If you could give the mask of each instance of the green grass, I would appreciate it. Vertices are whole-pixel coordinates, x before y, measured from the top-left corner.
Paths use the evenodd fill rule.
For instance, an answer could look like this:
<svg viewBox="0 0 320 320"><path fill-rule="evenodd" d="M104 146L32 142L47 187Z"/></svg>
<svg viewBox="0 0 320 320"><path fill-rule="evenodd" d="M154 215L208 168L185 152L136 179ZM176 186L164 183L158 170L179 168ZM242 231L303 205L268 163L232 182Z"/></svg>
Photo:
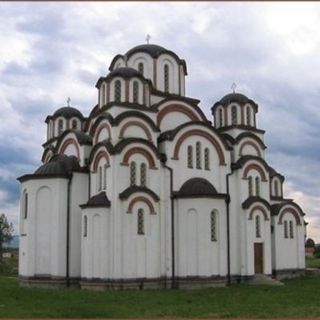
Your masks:
<svg viewBox="0 0 320 320"><path fill-rule="evenodd" d="M306 266L309 268L320 268L320 258L312 257L307 257L306 260Z"/></svg>
<svg viewBox="0 0 320 320"><path fill-rule="evenodd" d="M17 276L18 272L18 259L17 257L14 257L10 258L3 258L1 262L0 260L0 275L11 276Z"/></svg>
<svg viewBox="0 0 320 320"><path fill-rule="evenodd" d="M38 318L42 317L51 318L63 317L70 318L133 318L141 317L145 318L158 317L199 317L224 318L231 317L254 318L281 317L320 317L320 277L294 279L286 281L284 286L266 286L254 287L243 285L236 285L231 287L196 290L157 290L135 291L111 291L99 292L74 289L62 289L58 290L50 289L20 288L17 283L17 279L13 277L6 277L0 276L0 318Z"/></svg>

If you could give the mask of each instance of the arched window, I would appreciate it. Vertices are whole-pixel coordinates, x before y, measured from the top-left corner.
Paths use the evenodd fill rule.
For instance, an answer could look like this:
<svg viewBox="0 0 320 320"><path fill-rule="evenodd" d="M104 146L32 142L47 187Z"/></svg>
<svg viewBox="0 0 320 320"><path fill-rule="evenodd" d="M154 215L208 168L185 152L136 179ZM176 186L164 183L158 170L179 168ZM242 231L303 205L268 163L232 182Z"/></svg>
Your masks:
<svg viewBox="0 0 320 320"><path fill-rule="evenodd" d="M164 66L164 90L165 92L169 92L169 67L166 63Z"/></svg>
<svg viewBox="0 0 320 320"><path fill-rule="evenodd" d="M210 217L211 234L211 241L217 241L217 213L214 211L212 211Z"/></svg>
<svg viewBox="0 0 320 320"><path fill-rule="evenodd" d="M249 126L251 126L251 108L248 106L246 109L246 124Z"/></svg>
<svg viewBox="0 0 320 320"><path fill-rule="evenodd" d="M58 121L58 135L60 135L63 131L63 121L64 120L60 119Z"/></svg>
<svg viewBox="0 0 320 320"><path fill-rule="evenodd" d="M98 179L98 191L101 191L102 189L102 168L103 167L99 166L98 171L98 176L99 174Z"/></svg>
<svg viewBox="0 0 320 320"><path fill-rule="evenodd" d="M290 220L289 223L289 234L291 239L295 238L294 237L293 225L293 221Z"/></svg>
<svg viewBox="0 0 320 320"><path fill-rule="evenodd" d="M144 235L144 214L143 209L139 209L138 211L137 218L137 234L140 235Z"/></svg>
<svg viewBox="0 0 320 320"><path fill-rule="evenodd" d="M143 76L144 74L144 65L141 61L138 65L138 70Z"/></svg>
<svg viewBox="0 0 320 320"><path fill-rule="evenodd" d="M146 168L147 168L145 163L141 163L140 168L140 185L142 186L146 186Z"/></svg>
<svg viewBox="0 0 320 320"><path fill-rule="evenodd" d="M187 156L188 164L188 168L193 168L193 147L189 145L187 149Z"/></svg>
<svg viewBox="0 0 320 320"><path fill-rule="evenodd" d="M24 194L24 219L27 219L28 215L28 194L26 191Z"/></svg>
<svg viewBox="0 0 320 320"><path fill-rule="evenodd" d="M131 162L130 165L130 184L131 186L136 185L136 164L135 162Z"/></svg>
<svg viewBox="0 0 320 320"><path fill-rule="evenodd" d="M84 231L83 236L86 237L87 237L87 231L88 225L87 227L88 221L87 222L88 219L86 215L84 217L84 227L83 231L84 229L83 233Z"/></svg>
<svg viewBox="0 0 320 320"><path fill-rule="evenodd" d="M223 110L221 109L219 109L219 125L220 127L223 126Z"/></svg>
<svg viewBox="0 0 320 320"><path fill-rule="evenodd" d="M233 106L231 110L232 119L230 120L232 120L232 124L235 125L237 124L237 107L235 106Z"/></svg>
<svg viewBox="0 0 320 320"><path fill-rule="evenodd" d="M253 196L253 180L252 176L249 176L248 181L248 190L249 196Z"/></svg>
<svg viewBox="0 0 320 320"><path fill-rule="evenodd" d="M201 143L198 141L196 144L196 167L197 169L201 169Z"/></svg>
<svg viewBox="0 0 320 320"><path fill-rule="evenodd" d="M288 238L288 222L286 219L284 222L284 238Z"/></svg>
<svg viewBox="0 0 320 320"><path fill-rule="evenodd" d="M260 238L261 236L261 228L260 221L260 217L258 214L255 218L256 232L256 238Z"/></svg>
<svg viewBox="0 0 320 320"><path fill-rule="evenodd" d="M72 122L72 129L76 130L77 128L77 120L73 119Z"/></svg>
<svg viewBox="0 0 320 320"><path fill-rule="evenodd" d="M121 102L121 82L120 80L116 80L115 82L114 89L114 101L119 102Z"/></svg>
<svg viewBox="0 0 320 320"><path fill-rule="evenodd" d="M133 101L134 103L138 103L139 101L139 85L138 81L134 81L133 84Z"/></svg>
<svg viewBox="0 0 320 320"><path fill-rule="evenodd" d="M205 148L204 153L204 159L205 165L204 163L205 169L206 170L210 170L210 159L209 148Z"/></svg>
<svg viewBox="0 0 320 320"><path fill-rule="evenodd" d="M261 178L257 177L255 179L256 195L256 196L260 196L260 179Z"/></svg>
<svg viewBox="0 0 320 320"><path fill-rule="evenodd" d="M275 196L279 196L279 185L277 180L275 180L274 184L274 188Z"/></svg>
<svg viewBox="0 0 320 320"><path fill-rule="evenodd" d="M103 172L103 190L106 190L107 181L106 180L107 166L106 165L102 168L104 169Z"/></svg>

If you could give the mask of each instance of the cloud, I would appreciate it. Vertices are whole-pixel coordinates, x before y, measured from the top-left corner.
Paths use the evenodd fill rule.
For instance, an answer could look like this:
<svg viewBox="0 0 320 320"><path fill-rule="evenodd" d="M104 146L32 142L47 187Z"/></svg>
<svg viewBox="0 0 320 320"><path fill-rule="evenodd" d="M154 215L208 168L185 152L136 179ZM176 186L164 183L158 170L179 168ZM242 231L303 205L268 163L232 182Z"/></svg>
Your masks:
<svg viewBox="0 0 320 320"><path fill-rule="evenodd" d="M18 175L33 172L39 165L46 133L44 118L66 103L67 98L71 97L72 104L88 115L97 100L96 80L107 73L111 60L117 53L124 53L133 46L144 43L146 34L151 34L151 43L157 43L175 52L188 63L188 75L186 85L188 95L201 99L201 106L208 118L212 120L210 107L223 96L231 91L230 87L233 82L237 83L237 90L254 99L259 104L258 127L266 130L265 138L267 159L272 166L286 177L286 194L297 197L297 202L301 201L310 223L308 228L320 243L320 233L318 193L320 146L319 148L320 124L320 61L317 56L320 49L320 5L316 3L225 3L221 2L165 3L132 3L102 2L49 3L23 2L18 5L13 3L0 3L0 42L5 45L0 46L0 104L2 121L0 128L0 211L7 208L15 218L19 194L15 179Z"/></svg>

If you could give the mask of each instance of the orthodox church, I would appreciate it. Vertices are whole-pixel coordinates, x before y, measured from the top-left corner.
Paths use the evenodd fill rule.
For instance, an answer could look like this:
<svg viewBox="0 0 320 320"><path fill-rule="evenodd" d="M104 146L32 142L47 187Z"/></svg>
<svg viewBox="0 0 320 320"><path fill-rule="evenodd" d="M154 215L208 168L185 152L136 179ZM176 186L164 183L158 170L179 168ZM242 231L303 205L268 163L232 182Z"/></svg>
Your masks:
<svg viewBox="0 0 320 320"><path fill-rule="evenodd" d="M186 62L173 52L155 44L143 44L113 58L106 76L100 77L97 82L98 102L87 117L77 109L68 105L47 116L47 140L43 145L42 165L32 174L27 174L18 178L21 184L19 277L21 285L79 286L83 288L159 288L213 286L251 279L258 274L279 278L296 276L304 273L305 265L304 243L305 231L304 212L294 201L283 197L284 176L267 164L265 157L264 130L257 127L258 104L243 94L233 92L224 96L212 106L212 122L208 120L199 106L199 100L187 96L185 90Z"/></svg>

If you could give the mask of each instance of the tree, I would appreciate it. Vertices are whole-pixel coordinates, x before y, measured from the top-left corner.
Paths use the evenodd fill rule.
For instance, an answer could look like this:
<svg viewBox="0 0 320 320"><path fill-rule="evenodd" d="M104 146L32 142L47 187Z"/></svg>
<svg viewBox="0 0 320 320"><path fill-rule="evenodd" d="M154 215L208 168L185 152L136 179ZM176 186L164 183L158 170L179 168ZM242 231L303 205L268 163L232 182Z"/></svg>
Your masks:
<svg viewBox="0 0 320 320"><path fill-rule="evenodd" d="M311 248L315 247L315 243L313 239L309 238L306 240L305 247L307 247Z"/></svg>
<svg viewBox="0 0 320 320"><path fill-rule="evenodd" d="M10 241L12 238L12 234L14 230L13 225L12 223L9 223L7 218L3 212L0 216L0 261L2 260L3 244L4 243Z"/></svg>

